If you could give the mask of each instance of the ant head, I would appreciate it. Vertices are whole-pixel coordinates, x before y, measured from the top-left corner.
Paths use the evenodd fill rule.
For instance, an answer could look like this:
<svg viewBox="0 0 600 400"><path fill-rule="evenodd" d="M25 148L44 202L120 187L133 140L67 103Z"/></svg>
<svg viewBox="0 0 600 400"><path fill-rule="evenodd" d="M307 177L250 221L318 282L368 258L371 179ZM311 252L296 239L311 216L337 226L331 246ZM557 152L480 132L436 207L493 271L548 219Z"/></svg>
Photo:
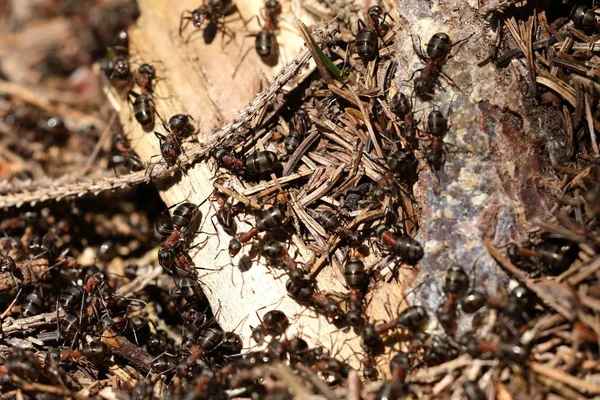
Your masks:
<svg viewBox="0 0 600 400"><path fill-rule="evenodd" d="M280 9L280 4L278 0L267 0L265 4L265 8L271 11L274 11Z"/></svg>
<svg viewBox="0 0 600 400"><path fill-rule="evenodd" d="M139 74L143 74L149 76L147 77L151 79L155 78L156 74L155 68L151 65L146 63L139 65L138 72Z"/></svg>
<svg viewBox="0 0 600 400"><path fill-rule="evenodd" d="M367 12L368 17L373 21L377 20L382 14L383 12L383 8L378 5L377 5L369 8Z"/></svg>

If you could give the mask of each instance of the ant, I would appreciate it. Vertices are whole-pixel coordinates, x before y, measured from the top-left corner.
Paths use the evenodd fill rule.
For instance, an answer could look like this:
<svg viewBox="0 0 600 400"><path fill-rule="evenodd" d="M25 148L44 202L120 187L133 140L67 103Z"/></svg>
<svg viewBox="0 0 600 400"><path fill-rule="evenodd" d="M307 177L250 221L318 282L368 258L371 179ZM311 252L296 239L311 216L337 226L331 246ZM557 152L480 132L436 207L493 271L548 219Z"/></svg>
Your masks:
<svg viewBox="0 0 600 400"><path fill-rule="evenodd" d="M112 164L119 164L123 163L128 170L132 172L142 171L144 167L142 160L140 158L131 147L125 135L120 132L115 134L113 142L114 147L121 155L116 155L111 158Z"/></svg>
<svg viewBox="0 0 600 400"><path fill-rule="evenodd" d="M243 38L239 53L241 53L244 46L244 42L247 37L255 36L255 50L263 62L267 65L273 67L278 63L279 57L279 46L277 42L275 32L278 28L278 18L281 13L281 6L278 0L267 0L262 10L264 22L264 26L260 21L260 19L256 14L243 24L245 25L256 17L261 30L257 33L247 35ZM241 58L232 75L234 77L246 56L247 56L250 50L249 48Z"/></svg>
<svg viewBox="0 0 600 400"><path fill-rule="evenodd" d="M519 342L521 341L511 342L502 342L498 344L486 341L480 341L473 337L466 338L466 349L468 354L475 358L481 358L485 359L494 357L502 361L508 360L518 364L524 364L529 357L530 351L530 347Z"/></svg>
<svg viewBox="0 0 600 400"><path fill-rule="evenodd" d="M408 149L399 148L393 151L388 155L386 162L389 169L385 174L384 173L371 190L370 197L382 203L386 190L391 188L395 177L400 177L406 182L410 183L415 177L417 173L417 160L412 151Z"/></svg>
<svg viewBox="0 0 600 400"><path fill-rule="evenodd" d="M252 331L252 338L258 345L262 345L266 336L270 336L274 337L282 335L290 325L289 320L283 311L273 310L264 314L262 319L260 324L256 328L251 327Z"/></svg>
<svg viewBox="0 0 600 400"><path fill-rule="evenodd" d="M432 137L430 147L427 152L426 157L429 164L436 172L442 169L445 163L446 153L444 137L448 131L448 119L438 110L432 110L428 116L427 120L428 130ZM450 110L448 112L450 115Z"/></svg>
<svg viewBox="0 0 600 400"><path fill-rule="evenodd" d="M146 345L149 354L156 356L167 352L173 348L174 342L164 331L159 330L154 334L149 337Z"/></svg>
<svg viewBox="0 0 600 400"><path fill-rule="evenodd" d="M128 93L128 101L132 104L134 116L136 120L142 127L145 131L149 131L153 129L155 121L154 116L156 113L154 102L151 96L143 95L130 90Z"/></svg>
<svg viewBox="0 0 600 400"><path fill-rule="evenodd" d="M300 304L307 305L315 308L316 311L324 315L337 327L343 330L349 326L346 315L342 309L340 302L322 293L316 291L314 280L307 278L303 270L299 268L295 268L288 271L289 279L286 284L286 289L289 295Z"/></svg>
<svg viewBox="0 0 600 400"><path fill-rule="evenodd" d="M253 175L261 175L269 172L275 169L279 165L276 153L269 151L257 151L243 160L236 157L231 150L220 148L215 151L214 156L219 165L229 168L236 172L244 171Z"/></svg>
<svg viewBox="0 0 600 400"><path fill-rule="evenodd" d="M169 119L168 123L163 123L163 127L172 135L176 138L182 139L188 134L194 130L190 123L190 119L193 120L195 119L189 114L175 114Z"/></svg>
<svg viewBox="0 0 600 400"><path fill-rule="evenodd" d="M291 130L288 136L285 138L284 143L285 148L288 154L292 154L299 147L307 133L310 120L308 117L308 113L303 109L301 109L296 112L292 118L291 123Z"/></svg>
<svg viewBox="0 0 600 400"><path fill-rule="evenodd" d="M351 259L347 261L344 270L344 276L350 291L347 296L348 310L346 317L350 326L356 327L362 325L363 321L363 303L365 292L369 283L369 274L366 272L364 263L359 259Z"/></svg>
<svg viewBox="0 0 600 400"><path fill-rule="evenodd" d="M141 94L142 95L147 97L151 97L153 93L153 81L156 77L156 72L154 67L150 64L144 63L139 66L135 79L136 82L140 88Z"/></svg>
<svg viewBox="0 0 600 400"><path fill-rule="evenodd" d="M30 292L25 298L21 306L21 315L26 318L29 317L40 314L42 310L44 303L42 298L36 292Z"/></svg>
<svg viewBox="0 0 600 400"><path fill-rule="evenodd" d="M421 306L410 306L398 314L397 318L376 325L371 323L366 325L361 333L362 343L363 350L367 353L374 355L383 353L384 348L384 343L381 336L389 331L398 327L403 327L411 331L419 331L429 321L429 317L425 309Z"/></svg>
<svg viewBox="0 0 600 400"><path fill-rule="evenodd" d="M456 323L458 300L464 296L469 288L469 278L463 268L457 265L452 265L446 272L442 289L446 296L442 307L437 310L438 321L448 330L452 332L456 331Z"/></svg>
<svg viewBox="0 0 600 400"><path fill-rule="evenodd" d="M105 66L101 68L109 80L117 79L122 81L129 80L131 73L131 66L129 61L126 56L117 56L108 61Z"/></svg>
<svg viewBox="0 0 600 400"><path fill-rule="evenodd" d="M598 25L596 21L595 13L593 9L586 5L581 5L573 7L571 14L571 18L575 26L579 29L590 32L597 29Z"/></svg>
<svg viewBox="0 0 600 400"><path fill-rule="evenodd" d="M19 349L12 349L8 355L3 365L0 365L0 374L4 376L12 373L20 378L35 382L39 379L43 370L37 357L33 351L26 351Z"/></svg>
<svg viewBox="0 0 600 400"><path fill-rule="evenodd" d="M367 12L367 25L362 20L358 20L359 28L360 29L355 39L355 44L356 52L365 64L373 60L378 56L379 46L378 40L381 35L381 28L385 22L385 18L388 17L393 20L389 13L383 11L382 7L378 6L371 6Z"/></svg>
<svg viewBox="0 0 600 400"><path fill-rule="evenodd" d="M176 165L180 155L182 154L182 149L180 144L175 135L171 134L164 135L160 133L155 131L154 134L159 140L160 146L160 150L163 158L168 166L174 166Z"/></svg>
<svg viewBox="0 0 600 400"><path fill-rule="evenodd" d="M232 257L238 254L244 244L248 243L252 239L258 235L258 233L266 231L272 231L282 227L285 219L284 213L277 207L273 206L264 210L260 210L255 219L255 226L250 230L242 234L237 238L234 238L230 243L229 248L230 254Z"/></svg>
<svg viewBox="0 0 600 400"><path fill-rule="evenodd" d="M263 244L262 249L262 254L268 258L275 261L282 261L286 268L291 271L297 268L297 264L295 260L290 256L285 247L283 243L275 240L270 240Z"/></svg>
<svg viewBox="0 0 600 400"><path fill-rule="evenodd" d="M417 127L417 122L414 117L413 108L412 103L407 96L402 93L398 92L392 98L389 104L391 111L398 116L403 123L400 129L403 136L408 143L409 150L415 150L418 148Z"/></svg>
<svg viewBox="0 0 600 400"><path fill-rule="evenodd" d="M180 37L191 21L194 28L201 28L206 20L208 20L210 24L214 24L217 28L220 26L224 35L226 34L224 17L234 9L235 5L232 0L208 0L208 4L206 4L206 0L204 0L202 5L192 11L188 10L183 11L180 18L179 35ZM187 44L193 34L192 32L185 41Z"/></svg>
<svg viewBox="0 0 600 400"><path fill-rule="evenodd" d="M17 273L22 280L22 274L21 270L17 267L16 263L13 257L7 254L2 256L0 253L0 273L9 273L13 280L14 286L17 290L19 287L16 274Z"/></svg>
<svg viewBox="0 0 600 400"><path fill-rule="evenodd" d="M507 255L513 263L523 268L526 261L532 261L535 266L540 270L550 274L557 274L562 272L568 268L573 262L577 256L578 246L572 242L562 239L549 236L538 243L532 243L528 246L518 246L513 243L509 244L507 250Z"/></svg>
<svg viewBox="0 0 600 400"><path fill-rule="evenodd" d="M416 265L424 255L423 248L419 242L409 236L404 235L400 236L397 236L384 225L381 225L376 228L376 235L381 238L383 244L390 248L390 249L395 255L399 256L406 262L411 265Z"/></svg>
<svg viewBox="0 0 600 400"><path fill-rule="evenodd" d="M86 358L99 362L107 361L111 356L112 352L109 346L102 342L98 340L93 340L90 342L88 342L83 345L81 352Z"/></svg>
<svg viewBox="0 0 600 400"><path fill-rule="evenodd" d="M216 188L215 188L212 195L219 207L215 214L217 221L228 236L235 236L237 232L237 224L235 217L239 214L246 211L246 207L243 202L233 203L228 201L229 197L227 194L221 192ZM223 180L216 180L221 184Z"/></svg>
<svg viewBox="0 0 600 400"><path fill-rule="evenodd" d="M199 209L199 206L193 203L185 202L176 206L172 213L171 220L173 228L167 237L163 239L162 247L165 249L170 250L177 248L182 244L187 244L191 239L190 235L197 232L192 230L195 225L195 223L201 219L202 215ZM155 225L155 234L160 230L161 238L168 232L168 225L163 218L160 218Z"/></svg>
<svg viewBox="0 0 600 400"><path fill-rule="evenodd" d="M420 72L420 76L414 80L414 91L419 98L424 101L428 101L432 99L434 95L434 89L439 80L439 76L443 74L451 82L452 82L442 71L442 67L446 60L452 46L451 39L446 33L441 32L433 35L427 44L426 55L421 52L413 42L413 48L420 59L425 63L424 67L416 72Z"/></svg>

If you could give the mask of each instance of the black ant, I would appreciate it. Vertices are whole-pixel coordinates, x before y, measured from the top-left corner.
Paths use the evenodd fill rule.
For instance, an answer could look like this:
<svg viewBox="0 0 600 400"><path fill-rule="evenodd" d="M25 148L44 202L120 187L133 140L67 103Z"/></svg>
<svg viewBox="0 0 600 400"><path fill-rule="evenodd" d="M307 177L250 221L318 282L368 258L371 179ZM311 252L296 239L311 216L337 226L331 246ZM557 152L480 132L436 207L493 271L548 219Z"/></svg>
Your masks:
<svg viewBox="0 0 600 400"><path fill-rule="evenodd" d="M226 32L224 17L233 11L235 7L235 5L232 0L208 0L208 5L205 0L204 0L202 5L192 11L188 10L183 11L180 18L179 32L179 36L182 37L182 34L190 22L196 28L201 28L205 21L209 21L209 28L212 23L217 28L221 27L224 36ZM185 41L187 43L193 34L192 32ZM208 42L213 40L214 36L209 40L205 40ZM205 33L205 39L207 39L207 35Z"/></svg>
<svg viewBox="0 0 600 400"><path fill-rule="evenodd" d="M117 79L121 81L125 81L129 79L131 75L131 66L129 61L126 56L118 56L107 61L105 66L102 67L102 69L109 80Z"/></svg>
<svg viewBox="0 0 600 400"><path fill-rule="evenodd" d="M437 311L438 319L444 328L451 332L455 332L457 327L456 326L457 308L459 301L466 293L469 288L469 278L463 268L457 265L452 265L448 270L444 278L444 282L442 289L445 294L445 299L443 305Z"/></svg>
<svg viewBox="0 0 600 400"><path fill-rule="evenodd" d="M177 165L177 161L182 153L182 149L180 144L175 135L171 134L164 135L160 133L155 131L154 134L159 139L160 145L160 150L163 158L168 166L173 166Z"/></svg>
<svg viewBox="0 0 600 400"><path fill-rule="evenodd" d="M19 288L16 274L18 274L22 280L22 271L18 268L16 263L13 257L7 254L2 256L0 253L0 273L9 273L12 277L15 288Z"/></svg>
<svg viewBox="0 0 600 400"><path fill-rule="evenodd" d="M390 248L390 249L395 255L399 256L406 262L411 265L415 265L420 261L424 254L423 248L419 242L409 236L404 235L398 236L391 231L384 225L377 226L376 232L377 236L381 238L383 244Z"/></svg>
<svg viewBox="0 0 600 400"><path fill-rule="evenodd" d="M301 109L296 112L292 118L291 123L291 130L287 137L285 138L284 143L285 148L288 154L292 154L299 147L307 133L310 119L308 117L308 113L303 109Z"/></svg>
<svg viewBox="0 0 600 400"><path fill-rule="evenodd" d="M168 123L163 123L163 127L171 134L178 139L182 139L191 132L193 131L193 127L190 123L190 119L194 120L192 116L188 114L175 114L169 119Z"/></svg>
<svg viewBox="0 0 600 400"><path fill-rule="evenodd" d="M421 306L410 306L399 313L397 317L387 322L376 324L368 323L361 332L362 344L363 350L367 353L374 355L383 353L384 348L384 344L382 336L391 330L402 327L414 332L418 331L429 321L429 317L425 309Z"/></svg>
<svg viewBox="0 0 600 400"><path fill-rule="evenodd" d="M155 223L154 228L154 234L157 239L161 241L162 248L166 250L172 250L181 247L186 248L188 243L192 240L191 236L196 233L195 229L202 216L198 205L187 202L171 206L175 208L170 217L163 213Z"/></svg>
<svg viewBox="0 0 600 400"><path fill-rule="evenodd" d="M386 162L389 169L377 182L372 188L370 193L370 197L378 202L382 202L386 192L393 187L394 181L396 177L400 178L405 182L410 183L415 179L417 172L417 160L412 151L408 149L404 149L400 148L393 151L388 155Z"/></svg>
<svg viewBox="0 0 600 400"><path fill-rule="evenodd" d="M26 318L29 317L40 314L42 310L44 303L43 299L36 292L30 292L25 298L21 306L21 315Z"/></svg>
<svg viewBox="0 0 600 400"><path fill-rule="evenodd" d="M240 235L231 242L229 250L231 255L234 256L241 250L242 245L247 243L261 232L268 231L272 231L282 227L285 217L283 211L277 207L273 206L265 210L260 210L255 219L255 226L250 230Z"/></svg>
<svg viewBox="0 0 600 400"><path fill-rule="evenodd" d="M350 326L356 327L362 325L363 321L363 303L365 292L369 283L369 275L365 269L364 263L359 259L351 259L346 262L344 270L344 276L347 284L350 290L347 296L348 310L346 317Z"/></svg>
<svg viewBox="0 0 600 400"><path fill-rule="evenodd" d="M136 82L140 88L141 95L151 97L153 93L153 81L156 77L156 72L154 67L150 64L144 63L139 66L135 79Z"/></svg>
<svg viewBox="0 0 600 400"><path fill-rule="evenodd" d="M435 33L427 44L426 55L419 50L413 42L413 46L416 53L423 62L425 62L425 66L420 70L420 76L414 80L414 90L417 96L422 100L427 101L433 99L435 86L439 82L439 77L442 73L442 67L446 60L452 46L450 38L446 33Z"/></svg>
<svg viewBox="0 0 600 400"><path fill-rule="evenodd" d="M579 29L589 32L593 31L598 28L598 24L596 20L596 16L594 10L590 7L586 5L579 5L573 7L571 14L571 18L575 26Z"/></svg>
<svg viewBox="0 0 600 400"><path fill-rule="evenodd" d="M246 37L255 37L255 50L265 64L269 66L274 66L278 63L279 57L279 46L277 42L275 32L278 28L278 18L281 13L281 6L278 0L267 0L262 10L263 14L264 26L260 21L259 17L256 15L249 20L245 21L245 25L253 19L256 18L261 29L258 33L251 34L247 35L243 38L239 53L241 54ZM250 50L249 48L241 58L232 75L234 77L246 56Z"/></svg>
<svg viewBox="0 0 600 400"><path fill-rule="evenodd" d="M530 245L518 246L513 243L509 244L507 251L508 256L513 263L522 268L525 268L528 261L532 263L541 271L551 274L559 274L568 268L573 262L577 256L578 246L572 242L566 240L549 237L544 240L543 239L538 243L531 243Z"/></svg>
<svg viewBox="0 0 600 400"><path fill-rule="evenodd" d="M378 56L379 48L378 40L381 35L381 28L385 22L385 18L388 17L393 20L390 15L379 6L371 6L367 12L367 25L361 20L357 21L360 29L355 39L355 48L357 53L364 63L367 63L374 60Z"/></svg>
<svg viewBox="0 0 600 400"><path fill-rule="evenodd" d="M438 110L432 110L428 116L427 121L428 129L431 136L431 143L426 155L426 158L430 166L436 171L438 171L442 169L445 162L446 154L445 144L443 139L448 131L448 119ZM449 109L448 114L451 114L451 109Z"/></svg>
<svg viewBox="0 0 600 400"><path fill-rule="evenodd" d="M113 147L121 154L116 155L111 158L111 162L114 164L123 164L129 171L134 172L140 171L144 169L144 164L140 158L130 146L129 142L123 133L119 132L115 134L113 141Z"/></svg>
<svg viewBox="0 0 600 400"><path fill-rule="evenodd" d="M314 307L316 311L326 316L334 325L340 329L348 329L348 323L346 315L342 309L340 302L316 290L314 279L309 279L301 268L295 268L288 271L289 280L286 284L286 289L289 295L300 304Z"/></svg>
<svg viewBox="0 0 600 400"><path fill-rule="evenodd" d="M274 337L282 335L287 329L290 323L285 313L278 310L272 310L264 314L260 324L254 328L251 327L252 331L252 338L258 345L262 345L266 336L270 336Z"/></svg>
<svg viewBox="0 0 600 400"><path fill-rule="evenodd" d="M389 104L391 111L397 115L403 123L401 126L400 131L407 142L409 150L416 150L418 147L417 126L418 122L415 120L413 110L412 103L407 96L402 93L398 92L392 98Z"/></svg>
<svg viewBox="0 0 600 400"><path fill-rule="evenodd" d="M134 116L136 120L142 127L145 131L149 131L153 129L155 121L154 116L156 113L154 102L151 96L142 95L130 90L128 93L128 101L132 104Z"/></svg>
<svg viewBox="0 0 600 400"><path fill-rule="evenodd" d="M243 160L236 157L231 150L220 148L214 152L214 156L220 166L224 166L238 173L244 171L253 175L261 175L269 172L275 169L279 165L276 153L269 151L257 151Z"/></svg>

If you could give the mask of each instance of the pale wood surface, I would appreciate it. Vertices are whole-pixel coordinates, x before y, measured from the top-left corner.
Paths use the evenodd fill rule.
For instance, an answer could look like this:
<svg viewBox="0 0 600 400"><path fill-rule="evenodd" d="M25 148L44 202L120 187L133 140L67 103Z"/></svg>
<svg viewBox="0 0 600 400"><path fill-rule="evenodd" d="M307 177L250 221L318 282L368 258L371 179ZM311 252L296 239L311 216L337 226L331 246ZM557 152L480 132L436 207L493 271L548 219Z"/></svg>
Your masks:
<svg viewBox="0 0 600 400"><path fill-rule="evenodd" d="M136 26L129 29L133 61L155 63L160 80L157 85L157 110L166 119L176 113L188 113L195 118L200 130L199 140L233 118L237 112L249 103L261 87L261 80L272 78L279 70L283 61L290 61L304 47L302 42L289 23L291 10L285 8L278 39L282 43L279 64L272 68L263 64L254 51L254 37L245 38L243 52L251 46L250 51L233 80L232 74L239 60L239 51L243 36L248 34L238 16L234 14L226 19L238 19L226 26L236 32L236 38L222 49L220 33L210 45L205 44L201 32L195 33L186 45L178 34L179 19L182 9L191 10L199 5L196 1L166 2L159 0L140 0L141 15ZM287 336L299 331L310 343L324 345L345 358L361 350L355 333L343 334L321 317L317 317L288 297L285 288L286 277L279 278L262 265L257 265L242 275L232 264L226 250L230 237L219 230L220 246L216 236L211 236L202 250L192 254L197 267L224 268L218 272L201 271L201 282L214 310L218 312L217 320L224 329L235 329L243 336L246 347L255 346L249 339L251 328L259 323L256 311L260 315L271 309L283 310L293 322ZM184 200L200 204L211 194L213 172L207 164L198 164L180 181L161 191L161 195L168 206ZM133 118L131 107L121 102L115 106L120 109L121 120L134 148L145 162L159 153L159 142L152 133L145 133ZM396 310L402 296L401 285L393 283L374 290L375 295L369 306L369 316L373 319L389 319L388 310ZM347 292L339 280L340 272L328 267L318 276L319 289L343 293ZM262 0L239 2L240 11L246 20L259 12L263 4ZM202 208L203 216L202 231L211 232L215 229L209 220L215 210L206 202ZM295 8L294 12L310 26L311 20ZM255 32L256 24L256 20L248 24L249 33ZM194 28L190 25L184 34L184 39ZM165 133L159 122L154 130ZM249 229L246 224L241 224L240 231ZM201 234L196 241L204 240L206 236Z"/></svg>

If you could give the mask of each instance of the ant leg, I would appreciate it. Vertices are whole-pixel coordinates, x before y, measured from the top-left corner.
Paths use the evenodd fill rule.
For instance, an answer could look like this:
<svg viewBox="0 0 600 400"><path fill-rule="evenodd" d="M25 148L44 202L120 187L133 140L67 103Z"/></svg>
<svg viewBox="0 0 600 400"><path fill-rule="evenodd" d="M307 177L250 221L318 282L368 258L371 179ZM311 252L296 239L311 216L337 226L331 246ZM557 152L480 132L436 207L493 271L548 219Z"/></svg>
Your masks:
<svg viewBox="0 0 600 400"><path fill-rule="evenodd" d="M249 23L255 18L256 18L258 25L259 25L261 29L263 26L258 15L254 15L247 20L243 20L244 27L246 27L248 23ZM241 17L241 14L240 15Z"/></svg>
<svg viewBox="0 0 600 400"><path fill-rule="evenodd" d="M253 48L248 48L244 54L241 58L232 75L232 78L235 78L235 76L239 68L251 50ZM245 39L246 38L250 36L256 36L256 34L250 34L252 35L247 35L243 38L238 55L238 58L241 53L244 45Z"/></svg>
<svg viewBox="0 0 600 400"><path fill-rule="evenodd" d="M192 12L188 10L183 10L180 17L179 34L180 38L182 35L183 30L187 28L188 25L192 18L191 16L186 17L184 16L186 12L187 13L192 14ZM183 27L182 25L184 20L186 20L185 24Z"/></svg>

